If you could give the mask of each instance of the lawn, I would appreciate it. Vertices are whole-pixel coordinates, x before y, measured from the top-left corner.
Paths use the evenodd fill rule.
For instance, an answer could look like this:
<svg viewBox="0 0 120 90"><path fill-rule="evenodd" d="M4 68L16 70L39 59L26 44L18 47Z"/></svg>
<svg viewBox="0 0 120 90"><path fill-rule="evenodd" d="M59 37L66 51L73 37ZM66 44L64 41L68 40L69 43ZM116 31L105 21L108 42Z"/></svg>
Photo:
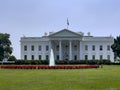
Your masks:
<svg viewBox="0 0 120 90"><path fill-rule="evenodd" d="M64 70L34 70L12 69L0 69L0 90L120 90L120 66L114 66L110 65L112 66L103 66L103 68L93 69L82 69Z"/></svg>

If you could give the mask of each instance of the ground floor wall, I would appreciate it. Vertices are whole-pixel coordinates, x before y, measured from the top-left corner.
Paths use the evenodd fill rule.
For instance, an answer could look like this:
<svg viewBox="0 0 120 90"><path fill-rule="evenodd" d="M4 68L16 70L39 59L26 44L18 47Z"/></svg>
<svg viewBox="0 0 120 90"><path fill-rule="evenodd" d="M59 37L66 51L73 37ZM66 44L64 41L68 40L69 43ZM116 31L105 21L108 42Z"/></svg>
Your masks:
<svg viewBox="0 0 120 90"><path fill-rule="evenodd" d="M30 42L22 43L21 46L21 59L32 60L49 60L50 58L50 53L51 49L53 49L54 55L55 60L94 60L99 59L97 60L103 59L107 59L112 61L113 63L114 59L114 54L111 49L111 44L113 43L109 42L97 42L99 41L95 42L96 41L92 42L82 42L78 40L68 41L70 40L65 40L61 41L55 40L56 41L46 42ZM25 46L27 46L27 50L26 51Z"/></svg>

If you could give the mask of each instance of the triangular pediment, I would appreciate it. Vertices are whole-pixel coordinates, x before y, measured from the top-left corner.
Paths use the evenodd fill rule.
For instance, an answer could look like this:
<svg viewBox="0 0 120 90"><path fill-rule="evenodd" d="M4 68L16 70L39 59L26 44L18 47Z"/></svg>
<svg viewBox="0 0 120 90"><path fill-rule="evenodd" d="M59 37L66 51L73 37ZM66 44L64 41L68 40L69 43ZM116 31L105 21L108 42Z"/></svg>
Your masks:
<svg viewBox="0 0 120 90"><path fill-rule="evenodd" d="M71 31L67 29L63 29L63 30L57 32L50 35L48 36L51 37L62 37L60 38L64 37L62 38L66 37L64 38L71 37L81 37L81 35L75 32Z"/></svg>

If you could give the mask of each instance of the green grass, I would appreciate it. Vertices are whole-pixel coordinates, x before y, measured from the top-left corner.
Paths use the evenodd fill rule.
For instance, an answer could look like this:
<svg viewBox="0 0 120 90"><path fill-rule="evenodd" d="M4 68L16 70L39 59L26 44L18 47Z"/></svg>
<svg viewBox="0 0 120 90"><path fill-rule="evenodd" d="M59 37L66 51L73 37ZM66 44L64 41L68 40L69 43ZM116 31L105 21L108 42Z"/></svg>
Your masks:
<svg viewBox="0 0 120 90"><path fill-rule="evenodd" d="M103 68L93 69L84 69L66 70L24 70L18 69L20 70L10 69L0 69L0 90L120 90L120 66L103 66Z"/></svg>

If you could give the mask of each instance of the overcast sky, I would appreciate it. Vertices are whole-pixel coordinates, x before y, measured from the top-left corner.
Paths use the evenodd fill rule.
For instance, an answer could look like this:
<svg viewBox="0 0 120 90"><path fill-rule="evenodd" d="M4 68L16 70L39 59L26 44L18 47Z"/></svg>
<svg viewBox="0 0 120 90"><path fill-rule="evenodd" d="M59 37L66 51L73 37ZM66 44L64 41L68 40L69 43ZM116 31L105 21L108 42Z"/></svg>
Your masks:
<svg viewBox="0 0 120 90"><path fill-rule="evenodd" d="M3 33L9 33L11 36L10 40L12 41L12 46L14 49L13 55L15 55L19 60L20 56L20 39L23 35L28 36L35 37L39 37L43 36L45 32L49 32L53 31L55 32L63 29L66 28L67 18L68 16L69 22L69 28L70 30L78 32L79 31L84 32L85 36L89 31L94 36L109 36L111 35L115 37L119 35L120 35L120 0L0 0L0 32Z"/></svg>

